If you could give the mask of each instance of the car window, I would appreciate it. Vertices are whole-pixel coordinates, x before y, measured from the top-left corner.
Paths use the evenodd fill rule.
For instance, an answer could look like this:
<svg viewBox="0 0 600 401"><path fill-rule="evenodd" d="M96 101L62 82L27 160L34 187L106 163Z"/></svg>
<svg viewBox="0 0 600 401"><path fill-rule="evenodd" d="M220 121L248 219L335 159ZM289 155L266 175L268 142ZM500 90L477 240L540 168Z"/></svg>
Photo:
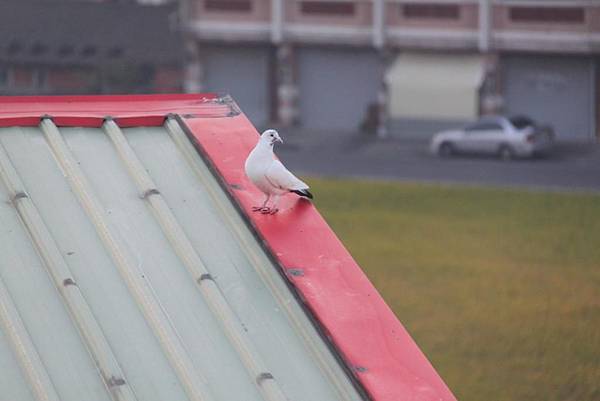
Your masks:
<svg viewBox="0 0 600 401"><path fill-rule="evenodd" d="M516 117L512 117L508 120L513 124L513 126L518 129L522 129L525 128L529 126L535 127L535 122L531 119L525 116L514 116Z"/></svg>
<svg viewBox="0 0 600 401"><path fill-rule="evenodd" d="M465 129L466 132L483 131L493 131L502 130L502 128L500 124L493 122L479 122L468 126Z"/></svg>

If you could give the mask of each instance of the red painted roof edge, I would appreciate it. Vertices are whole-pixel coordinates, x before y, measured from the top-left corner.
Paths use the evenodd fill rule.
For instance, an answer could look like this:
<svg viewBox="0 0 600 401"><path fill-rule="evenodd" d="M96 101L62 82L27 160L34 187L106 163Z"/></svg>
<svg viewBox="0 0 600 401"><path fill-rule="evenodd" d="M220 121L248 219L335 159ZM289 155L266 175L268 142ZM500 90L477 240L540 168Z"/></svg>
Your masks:
<svg viewBox="0 0 600 401"><path fill-rule="evenodd" d="M0 103L39 103L50 104L63 103L67 104L72 103L100 103L152 101L164 102L165 101L172 101L193 100L203 98L214 98L218 95L214 93L208 92L207 93L187 94L161 94L115 95L56 95L48 96L44 95L38 96L0 96Z"/></svg>
<svg viewBox="0 0 600 401"><path fill-rule="evenodd" d="M227 115L232 104L228 98L220 98L214 93L204 93L200 94L181 94L131 95L133 96L117 95L60 96L0 96L0 126L34 126L38 124L42 116L54 117L56 125L68 126L99 127L104 118L109 116L126 126L143 122L150 125L161 124L167 114L176 111L182 114L195 114L199 116L210 116ZM220 104L217 100L223 100Z"/></svg>

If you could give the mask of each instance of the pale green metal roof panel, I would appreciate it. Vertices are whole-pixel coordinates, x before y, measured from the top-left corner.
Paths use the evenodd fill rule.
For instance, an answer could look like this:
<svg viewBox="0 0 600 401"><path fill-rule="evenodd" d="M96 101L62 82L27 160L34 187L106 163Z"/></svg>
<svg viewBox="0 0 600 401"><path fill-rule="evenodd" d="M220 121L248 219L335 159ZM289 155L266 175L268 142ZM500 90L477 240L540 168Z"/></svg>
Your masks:
<svg viewBox="0 0 600 401"><path fill-rule="evenodd" d="M3 390L0 394L0 401L11 401L15 400L26 401L35 401L35 400L22 374L19 370L18 363L13 354L10 346L2 331L0 329L0 370L2 373L0 376L0 388Z"/></svg>
<svg viewBox="0 0 600 401"><path fill-rule="evenodd" d="M46 372L60 400L142 400L146 401L227 400L327 400L360 398L345 373L286 284L183 133L162 127L117 129L57 128L46 120L42 128L0 128L0 143L15 177L7 181L7 173L0 170L0 274L33 345L30 352L39 354L41 374ZM5 394L11 394L10 401L34 399L31 381L15 361L14 345L3 335L8 326L0 324L0 383L9 383ZM53 281L47 255L55 246L54 262L65 264L57 270L74 281ZM144 199L139 184L155 185ZM32 231L45 229L49 235L33 238ZM19 184L24 194L9 202ZM90 313L74 316L72 311L84 309ZM128 390L126 396L114 393Z"/></svg>
<svg viewBox="0 0 600 401"><path fill-rule="evenodd" d="M124 130L131 145L173 209L175 215L213 273L218 279L222 290L269 366L275 370L278 381L293 394L302 395L302 399L311 400L336 399L330 385L310 358L284 312L278 305L272 294L257 274L235 238L230 231L204 186L199 186L197 177L181 155L180 151L162 128L132 128ZM290 292L288 302L296 302Z"/></svg>
<svg viewBox="0 0 600 401"><path fill-rule="evenodd" d="M34 398L22 373L19 368L18 362L11 348L9 340L2 330L0 330L0 390L0 401L10 401L15 400L34 401ZM8 195L4 187L0 183L0 228L0 255L2 255L0 268L16 268L20 267L19 259L18 255L15 255L12 246L14 242L26 242L26 237L24 237L21 229L21 225L12 206L3 200L8 199Z"/></svg>
<svg viewBox="0 0 600 401"><path fill-rule="evenodd" d="M104 332L115 351L128 378L134 384L139 376L136 392L144 400L187 400L160 348L114 267L92 225L78 203L39 129L35 128L1 129L0 139L19 175L71 269L79 287L90 305ZM94 136L102 135L99 130L94 130ZM23 240L18 242L29 243Z"/></svg>
<svg viewBox="0 0 600 401"><path fill-rule="evenodd" d="M45 269L20 222L14 208L5 203L9 197L5 187L0 185L3 203L0 209L0 220L3 234L0 241L0 276L16 307L30 338L33 343L61 400L69 401L90 400L106 401L110 399L106 393L102 382L76 330L71 323L68 313L64 308L52 283L49 279ZM2 141L6 140L10 141L9 137L27 137L28 130L16 130L12 133L0 136ZM8 391L17 391L20 385L19 381L7 385Z"/></svg>
<svg viewBox="0 0 600 401"><path fill-rule="evenodd" d="M194 364L208 381L216 399L232 399L244 393L244 400L261 400L251 378L245 373L242 365L210 310L199 294L195 283L173 250L147 205L141 198L108 137L96 129L86 128L62 128L61 133L90 183L96 190L102 204L108 212L108 219L134 257L138 272L150 286L183 342ZM167 169L170 162L159 149L155 149L155 157ZM148 140L154 128L144 128L142 141ZM196 220L198 229L204 228L204 220ZM165 129L160 129L160 134L168 139ZM209 235L211 231L203 231L204 235ZM169 192L161 187L161 192ZM175 189L181 191L181 187Z"/></svg>

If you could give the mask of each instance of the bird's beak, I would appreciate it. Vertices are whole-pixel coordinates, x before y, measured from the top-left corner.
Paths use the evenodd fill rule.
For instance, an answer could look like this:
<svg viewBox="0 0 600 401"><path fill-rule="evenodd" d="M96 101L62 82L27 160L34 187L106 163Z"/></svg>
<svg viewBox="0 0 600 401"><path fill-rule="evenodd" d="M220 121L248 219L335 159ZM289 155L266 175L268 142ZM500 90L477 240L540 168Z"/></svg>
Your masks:
<svg viewBox="0 0 600 401"><path fill-rule="evenodd" d="M281 143L283 143L283 140L279 137L278 137L275 139Z"/></svg>
<svg viewBox="0 0 600 401"><path fill-rule="evenodd" d="M275 144L273 143L278 142L283 143L282 139L279 137L274 138L271 142L271 144Z"/></svg>

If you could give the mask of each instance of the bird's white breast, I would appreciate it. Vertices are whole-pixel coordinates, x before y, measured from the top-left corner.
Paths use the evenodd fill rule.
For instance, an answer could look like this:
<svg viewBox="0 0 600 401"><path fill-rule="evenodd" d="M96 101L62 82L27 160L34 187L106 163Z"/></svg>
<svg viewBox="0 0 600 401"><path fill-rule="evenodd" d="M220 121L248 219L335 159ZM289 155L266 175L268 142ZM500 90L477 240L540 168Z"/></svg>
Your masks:
<svg viewBox="0 0 600 401"><path fill-rule="evenodd" d="M269 152L270 149L263 149L258 145L250 154L245 163L245 171L250 180L263 192L267 194L279 193L278 189L272 186L266 178L266 174L273 161L272 152Z"/></svg>

